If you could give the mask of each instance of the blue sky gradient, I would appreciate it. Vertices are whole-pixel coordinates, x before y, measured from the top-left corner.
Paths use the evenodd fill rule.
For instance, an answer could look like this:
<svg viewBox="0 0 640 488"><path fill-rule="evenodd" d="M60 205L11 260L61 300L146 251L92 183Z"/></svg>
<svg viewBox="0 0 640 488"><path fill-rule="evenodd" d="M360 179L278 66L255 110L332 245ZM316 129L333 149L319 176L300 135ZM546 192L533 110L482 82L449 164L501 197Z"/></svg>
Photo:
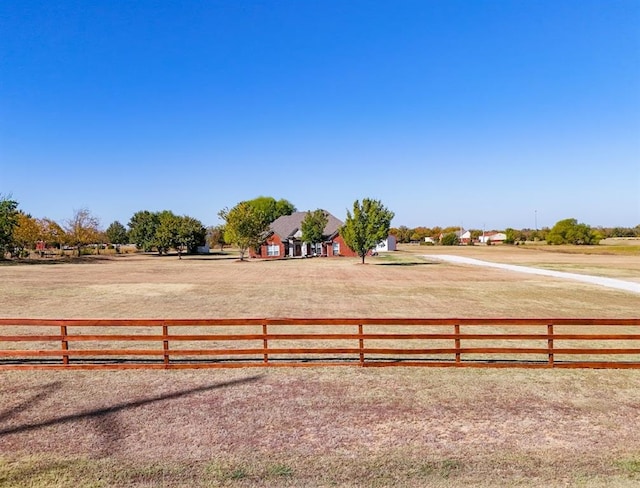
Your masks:
<svg viewBox="0 0 640 488"><path fill-rule="evenodd" d="M0 3L0 194L11 194L31 215L63 221L79 208L88 207L107 227L114 219L126 224L136 210L168 210L198 218L206 225L218 224L218 210L263 194L290 200L300 210L324 208L342 219L355 199L378 198L396 214L393 226L462 225L467 228L544 227L569 216L594 226L635 226L640 220L640 1L544 0L254 1L48 1L10 0Z"/></svg>

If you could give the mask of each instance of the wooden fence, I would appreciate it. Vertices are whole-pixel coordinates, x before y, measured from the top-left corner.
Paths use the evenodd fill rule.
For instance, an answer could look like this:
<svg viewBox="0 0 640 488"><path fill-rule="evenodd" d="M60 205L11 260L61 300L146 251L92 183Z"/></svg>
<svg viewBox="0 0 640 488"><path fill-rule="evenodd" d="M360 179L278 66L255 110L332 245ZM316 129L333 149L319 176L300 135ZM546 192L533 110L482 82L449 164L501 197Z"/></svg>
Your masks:
<svg viewBox="0 0 640 488"><path fill-rule="evenodd" d="M248 319L95 320L0 319L0 370L35 369L118 369L141 368L155 369L356 365L366 367L395 366L569 368L640 368L640 319L586 319L446 318L442 319L400 318L286 318Z"/></svg>

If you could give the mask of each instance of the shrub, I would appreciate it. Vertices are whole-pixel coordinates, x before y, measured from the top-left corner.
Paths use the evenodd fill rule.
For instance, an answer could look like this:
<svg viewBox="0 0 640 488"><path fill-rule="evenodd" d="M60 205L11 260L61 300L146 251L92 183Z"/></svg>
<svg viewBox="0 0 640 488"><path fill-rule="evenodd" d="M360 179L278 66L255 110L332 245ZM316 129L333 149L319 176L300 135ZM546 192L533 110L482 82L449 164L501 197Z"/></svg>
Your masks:
<svg viewBox="0 0 640 488"><path fill-rule="evenodd" d="M449 233L445 235L444 235L441 240L441 244L447 246L454 246L459 244L460 240L458 236L454 233Z"/></svg>

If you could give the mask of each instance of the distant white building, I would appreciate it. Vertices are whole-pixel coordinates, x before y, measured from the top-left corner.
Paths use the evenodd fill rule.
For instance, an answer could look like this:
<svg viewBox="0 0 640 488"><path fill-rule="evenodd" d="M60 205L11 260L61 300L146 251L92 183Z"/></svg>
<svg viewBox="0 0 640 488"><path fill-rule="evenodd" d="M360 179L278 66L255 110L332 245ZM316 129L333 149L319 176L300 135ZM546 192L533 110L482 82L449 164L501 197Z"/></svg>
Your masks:
<svg viewBox="0 0 640 488"><path fill-rule="evenodd" d="M506 234L502 232L493 231L489 232L486 232L479 237L479 243L486 243L489 241L492 243L503 243L506 239Z"/></svg>

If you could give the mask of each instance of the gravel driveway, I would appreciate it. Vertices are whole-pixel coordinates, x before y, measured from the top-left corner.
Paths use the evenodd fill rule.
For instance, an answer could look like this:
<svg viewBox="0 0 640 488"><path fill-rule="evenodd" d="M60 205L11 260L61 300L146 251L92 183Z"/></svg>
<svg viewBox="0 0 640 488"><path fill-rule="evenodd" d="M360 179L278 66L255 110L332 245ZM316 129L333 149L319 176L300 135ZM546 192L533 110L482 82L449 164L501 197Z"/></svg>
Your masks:
<svg viewBox="0 0 640 488"><path fill-rule="evenodd" d="M628 291L635 293L640 293L640 283L636 283L618 279L573 273L556 271L517 265L497 263L470 258L452 255L423 255L423 257L430 259L462 264L481 266L503 269L511 271L547 276L564 279L569 279L621 290Z"/></svg>

